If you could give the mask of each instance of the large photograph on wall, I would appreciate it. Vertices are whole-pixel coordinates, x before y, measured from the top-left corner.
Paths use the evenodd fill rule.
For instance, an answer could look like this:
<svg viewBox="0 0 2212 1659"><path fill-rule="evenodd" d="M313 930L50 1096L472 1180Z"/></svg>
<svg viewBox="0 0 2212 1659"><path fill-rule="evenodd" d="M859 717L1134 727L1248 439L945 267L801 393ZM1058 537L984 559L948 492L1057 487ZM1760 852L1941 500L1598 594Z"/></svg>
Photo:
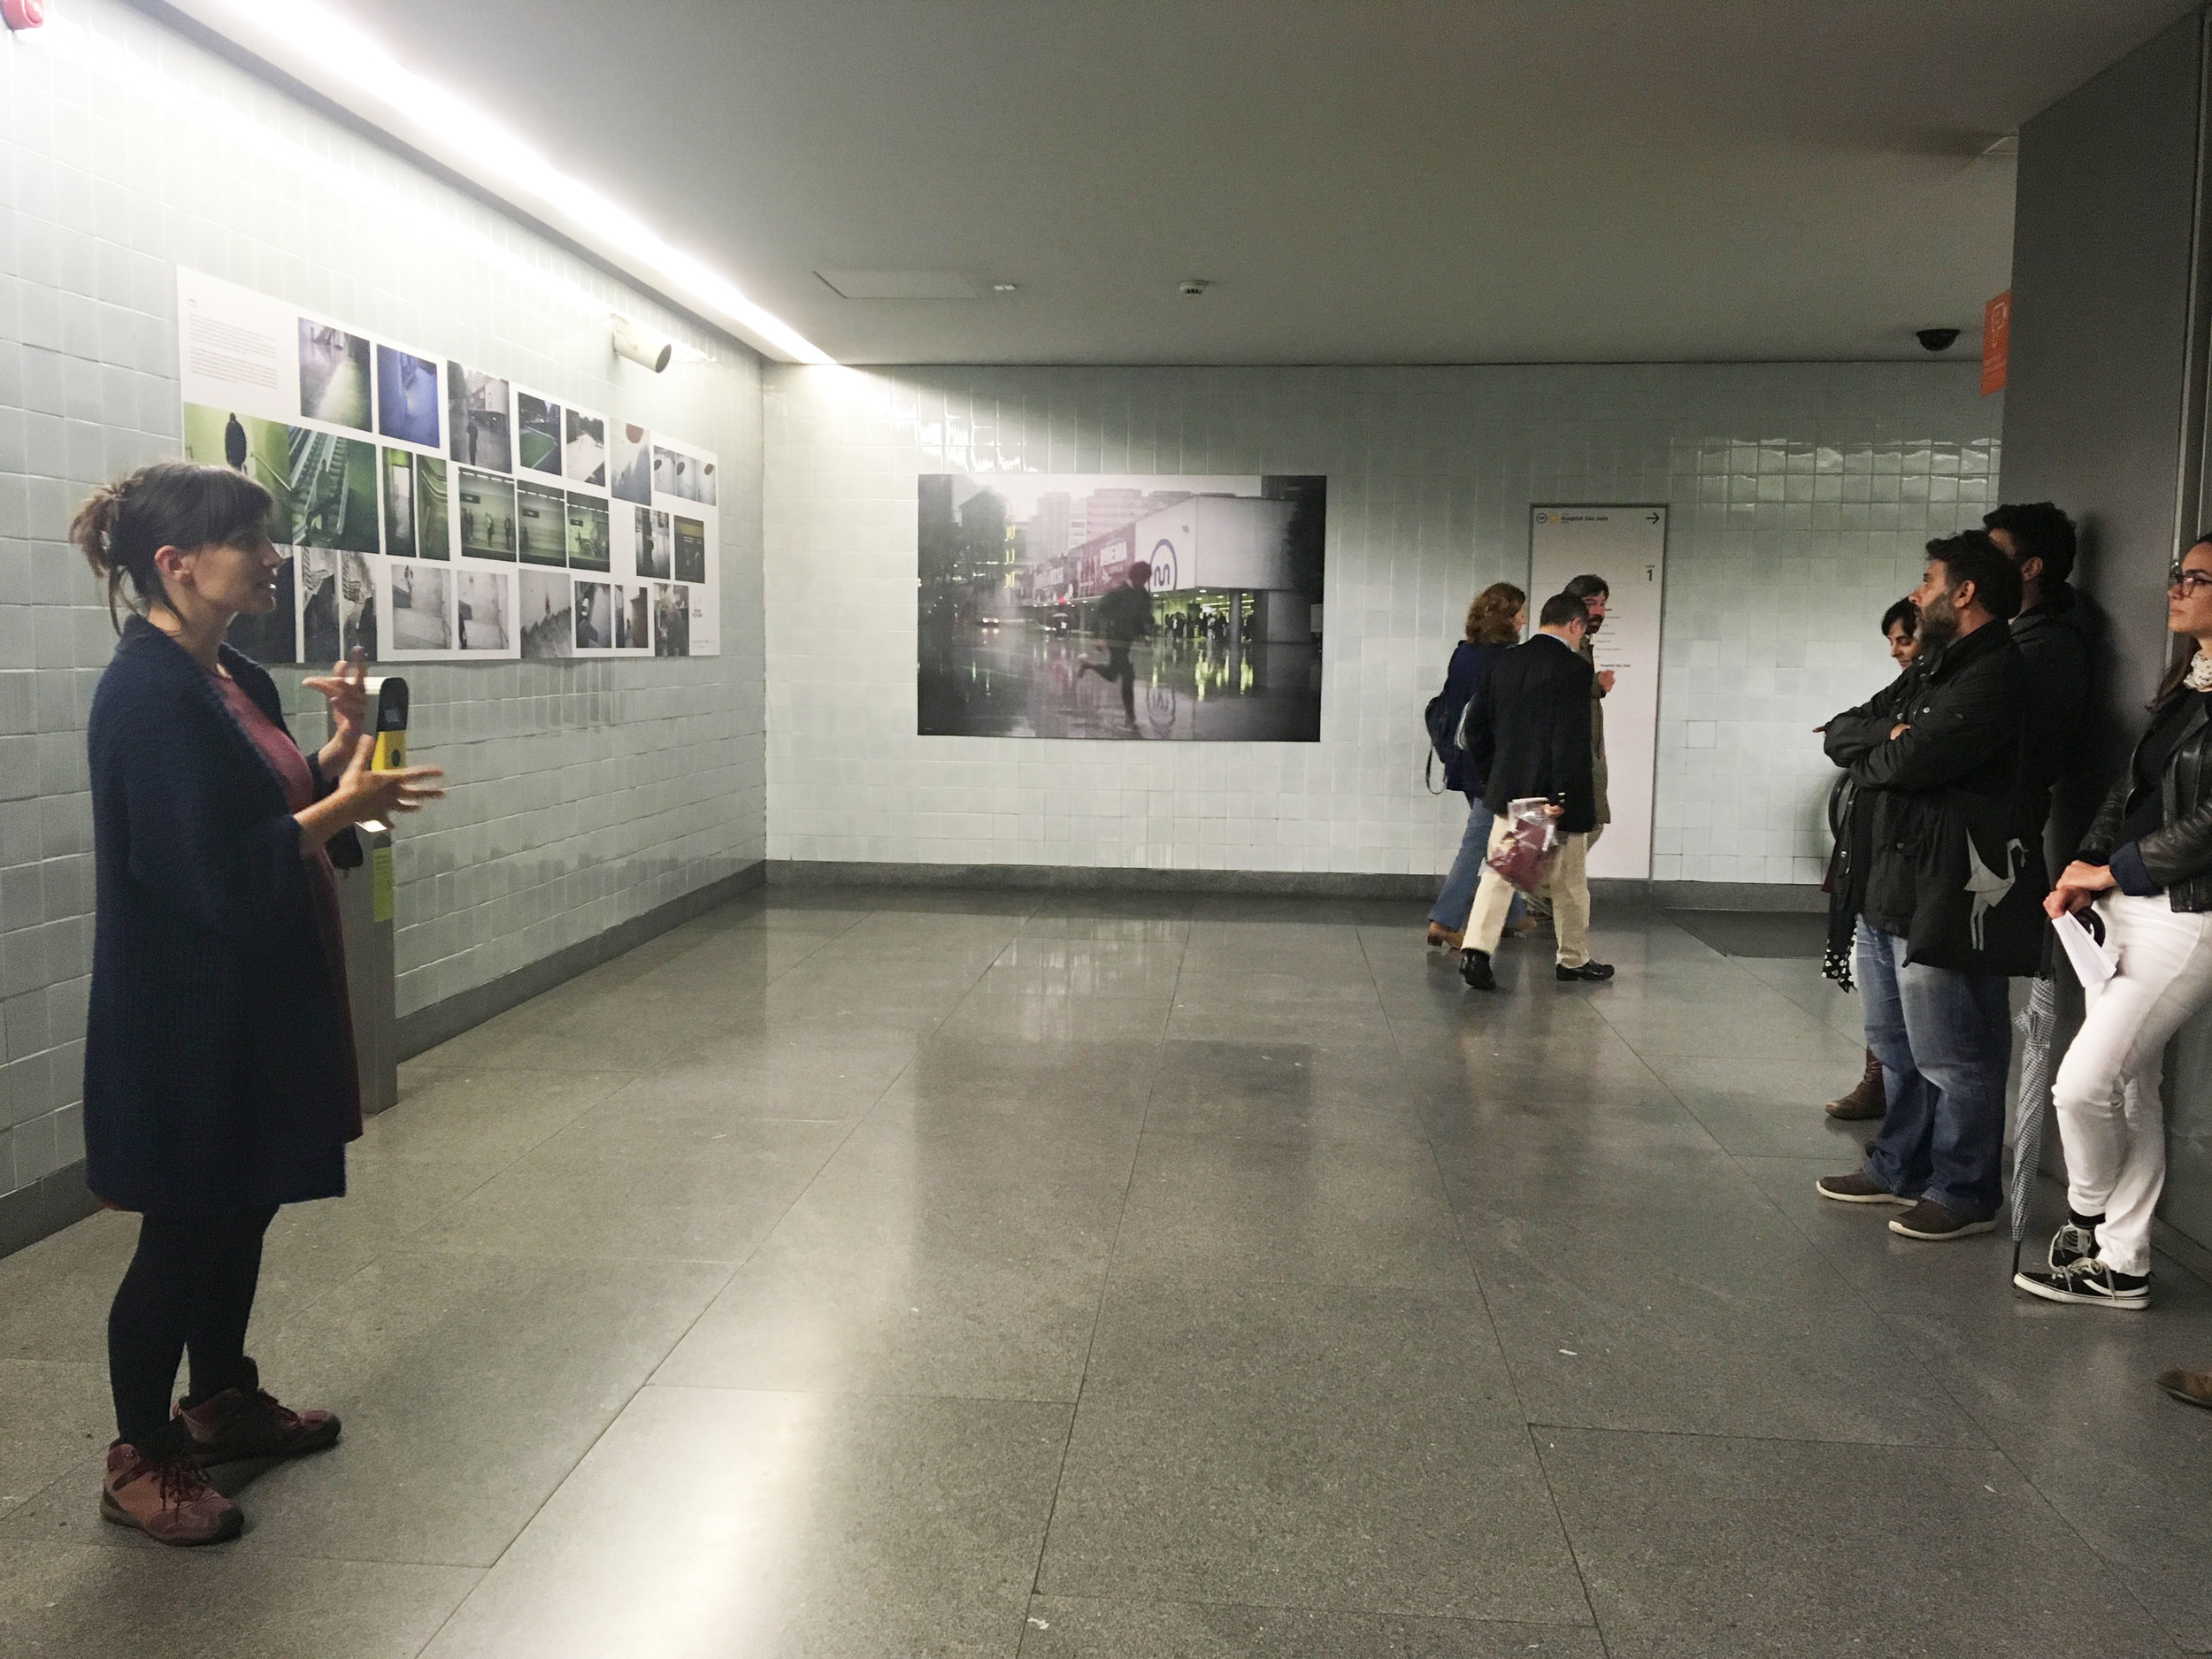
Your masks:
<svg viewBox="0 0 2212 1659"><path fill-rule="evenodd" d="M918 734L1148 741L1317 741L1320 739L1326 478L1312 475L1248 476L943 474L918 477Z"/></svg>
<svg viewBox="0 0 2212 1659"><path fill-rule="evenodd" d="M370 333L186 268L178 271L180 371L186 458L239 470L267 488L274 503L271 535L288 554L279 580L280 613L234 625L229 639L264 663L326 663L352 648L390 661L708 656L718 654L719 535L716 456L672 436L536 394L500 373ZM612 427L618 491L609 488L608 433Z"/></svg>

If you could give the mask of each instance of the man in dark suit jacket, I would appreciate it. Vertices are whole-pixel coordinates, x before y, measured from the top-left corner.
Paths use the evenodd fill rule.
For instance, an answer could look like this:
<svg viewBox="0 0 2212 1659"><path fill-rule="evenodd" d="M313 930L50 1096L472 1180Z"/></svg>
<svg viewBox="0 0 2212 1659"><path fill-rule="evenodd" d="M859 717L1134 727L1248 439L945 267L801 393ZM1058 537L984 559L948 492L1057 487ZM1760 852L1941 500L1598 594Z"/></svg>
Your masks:
<svg viewBox="0 0 2212 1659"><path fill-rule="evenodd" d="M1484 802L1499 816L1492 837L1493 849L1511 833L1506 809L1514 799L1545 798L1561 832L1561 843L1537 892L1552 901L1557 950L1555 976L1563 981L1603 981L1613 977L1613 967L1590 960L1586 946L1589 905L1586 864L1588 837L1598 823L1592 740L1593 668L1579 653L1589 615L1581 599L1562 593L1544 602L1536 634L1498 659L1468 705L1461 733L1472 770L1488 780ZM1515 891L1495 871L1485 867L1464 933L1462 975L1471 987L1489 991L1497 988L1490 964Z"/></svg>

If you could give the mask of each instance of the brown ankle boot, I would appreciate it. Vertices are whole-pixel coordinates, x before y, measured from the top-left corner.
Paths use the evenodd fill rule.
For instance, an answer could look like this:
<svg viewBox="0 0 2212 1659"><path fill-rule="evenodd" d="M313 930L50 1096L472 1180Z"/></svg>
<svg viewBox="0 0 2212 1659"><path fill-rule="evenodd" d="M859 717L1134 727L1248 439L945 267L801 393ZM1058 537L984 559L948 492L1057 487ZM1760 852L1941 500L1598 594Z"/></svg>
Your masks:
<svg viewBox="0 0 2212 1659"><path fill-rule="evenodd" d="M109 1447L100 1504L102 1517L111 1523L134 1527L161 1544L187 1547L222 1541L237 1536L242 1527L242 1514L236 1505L210 1485L191 1454L154 1458L142 1457L131 1445L119 1440Z"/></svg>
<svg viewBox="0 0 2212 1659"><path fill-rule="evenodd" d="M1885 1114L1886 1104L1883 1070L1878 1060L1870 1049L1866 1055L1865 1068L1860 1080L1848 1093L1828 1103L1824 1110L1830 1118L1841 1121L1854 1121L1878 1118Z"/></svg>

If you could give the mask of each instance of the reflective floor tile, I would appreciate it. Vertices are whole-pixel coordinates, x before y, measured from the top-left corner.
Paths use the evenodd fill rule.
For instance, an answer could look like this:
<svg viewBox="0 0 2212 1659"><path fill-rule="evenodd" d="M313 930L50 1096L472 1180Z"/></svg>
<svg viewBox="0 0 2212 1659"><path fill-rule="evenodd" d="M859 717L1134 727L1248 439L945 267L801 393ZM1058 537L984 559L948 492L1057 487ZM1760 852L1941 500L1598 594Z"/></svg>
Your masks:
<svg viewBox="0 0 2212 1659"><path fill-rule="evenodd" d="M1160 1601L1041 1596L1032 1599L1021 1659L1309 1659L1324 1654L1333 1659L1603 1659L1604 1650L1596 1629L1563 1624L1487 1622L1286 1608Z"/></svg>
<svg viewBox="0 0 2212 1659"><path fill-rule="evenodd" d="M603 1659L608 1654L741 1654L759 1659L880 1659L888 1655L1009 1655L1018 1646L1067 1429L1067 1406L1012 1402L882 1399L652 1386L637 1397L427 1649L426 1659Z"/></svg>
<svg viewBox="0 0 2212 1659"><path fill-rule="evenodd" d="M2045 1659L2059 1655L2161 1655L2177 1650L2108 1571L2058 1568L2086 1558L2075 1534L2001 1452L1645 1434L1617 1434L1540 1429L1537 1440L1612 1659L1747 1659L1784 1655L1825 1659L1887 1654Z"/></svg>
<svg viewBox="0 0 2212 1659"><path fill-rule="evenodd" d="M12 1655L82 1657L144 1652L178 1659L412 1659L482 1576L475 1571L449 1567L323 1559L278 1562L227 1549L122 1551L64 1543L0 1541L0 1647ZM93 1505L96 1485L81 1494L85 1509Z"/></svg>
<svg viewBox="0 0 2212 1659"><path fill-rule="evenodd" d="M1286 1145L1265 1139L1147 1134L1141 1144L1116 1258L1133 1273L1225 1280L1284 1280L1409 1286L1471 1283L1471 1273L1431 1151L1424 1143L1352 1140Z"/></svg>
<svg viewBox="0 0 2212 1659"><path fill-rule="evenodd" d="M88 1456L105 1447L115 1435L114 1414L105 1366L96 1363L0 1360L0 1518L6 1516L68 1470L83 1468Z"/></svg>

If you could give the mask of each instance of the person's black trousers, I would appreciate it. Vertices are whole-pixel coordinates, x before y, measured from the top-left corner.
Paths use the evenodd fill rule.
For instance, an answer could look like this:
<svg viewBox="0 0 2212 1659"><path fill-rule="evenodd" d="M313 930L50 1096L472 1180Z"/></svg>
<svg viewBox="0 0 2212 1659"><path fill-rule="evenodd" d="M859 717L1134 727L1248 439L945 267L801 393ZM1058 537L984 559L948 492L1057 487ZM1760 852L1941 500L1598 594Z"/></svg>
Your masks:
<svg viewBox="0 0 2212 1659"><path fill-rule="evenodd" d="M257 1371L243 1349L257 1282L264 1236L276 1212L267 1208L192 1217L142 1216L136 1250L114 1298L108 1324L109 1363L119 1436L143 1454L187 1449L182 1429L172 1422L172 1397L180 1361L189 1351L191 1391L186 1403L196 1405L230 1387L257 1388Z"/></svg>

